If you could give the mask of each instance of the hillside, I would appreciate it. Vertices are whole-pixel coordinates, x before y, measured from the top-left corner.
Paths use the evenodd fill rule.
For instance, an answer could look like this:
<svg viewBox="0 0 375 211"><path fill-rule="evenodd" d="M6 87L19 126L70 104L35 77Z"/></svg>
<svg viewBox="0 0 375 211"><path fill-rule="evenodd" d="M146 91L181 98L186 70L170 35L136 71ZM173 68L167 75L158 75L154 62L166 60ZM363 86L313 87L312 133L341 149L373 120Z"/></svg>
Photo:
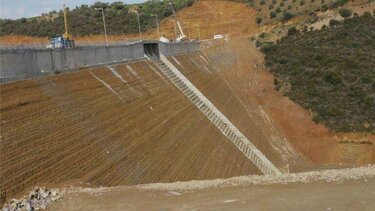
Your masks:
<svg viewBox="0 0 375 211"><path fill-rule="evenodd" d="M180 10L177 13L183 29L186 35L192 39L206 39L211 38L216 34L227 34L230 36L247 36L258 32L258 28L254 20L257 12L252 8L242 2L226 1L200 0L202 1L196 1L190 6ZM4 35L6 36L1 36L0 43L16 44L21 43L33 43L48 42L47 37L41 38L16 35ZM175 38L175 18L171 16L160 21L160 34L165 36L171 39ZM105 39L102 31L97 34L81 36L76 36L75 39L78 42L101 42ZM139 39L138 31L126 34L114 34L110 33L108 37L109 41L121 41L129 39ZM147 39L158 39L158 34L156 28L152 28L155 21L154 16L150 23L151 27L147 30L142 30L142 38ZM103 30L101 25L98 30ZM74 29L71 30L73 33Z"/></svg>
<svg viewBox="0 0 375 211"><path fill-rule="evenodd" d="M255 1L252 5L257 11L257 19L256 21L260 24L264 24L272 22L276 22L284 20L288 20L292 18L297 16L301 16L305 15L314 16L316 12L324 12L330 9L340 7L344 5L348 5L352 6L354 5L358 5L369 2L371 1L366 0L357 0L353 1L347 0L261 0Z"/></svg>
<svg viewBox="0 0 375 211"><path fill-rule="evenodd" d="M369 12L364 15L346 19L342 22L331 21L331 27L325 27L321 30L316 30L303 33L290 30L290 35L273 45L263 49L266 55L266 64L276 77L274 82L277 89L305 108L312 111L315 121L324 124L332 130L340 132L366 132L375 133L375 19Z"/></svg>
<svg viewBox="0 0 375 211"><path fill-rule="evenodd" d="M107 3L97 2L92 5L82 5L72 9L68 9L68 16L70 32L74 36L83 36L95 34L103 34L103 29L102 14L94 8L104 8L107 25L107 30L109 35L115 35L129 33L138 33L138 28L137 15L128 11L133 8L137 8L140 15L140 22L142 31L152 28L156 28L156 22L153 14L156 14L160 20L173 14L168 3L170 1L149 1L144 3L130 5L119 2L115 2L111 4ZM51 37L59 34L63 34L64 27L62 11L52 11L48 14L44 14L41 16L28 19L24 18L16 20L0 20L0 36L9 35L24 35L36 37ZM172 0L173 5L177 11L192 5L193 0Z"/></svg>

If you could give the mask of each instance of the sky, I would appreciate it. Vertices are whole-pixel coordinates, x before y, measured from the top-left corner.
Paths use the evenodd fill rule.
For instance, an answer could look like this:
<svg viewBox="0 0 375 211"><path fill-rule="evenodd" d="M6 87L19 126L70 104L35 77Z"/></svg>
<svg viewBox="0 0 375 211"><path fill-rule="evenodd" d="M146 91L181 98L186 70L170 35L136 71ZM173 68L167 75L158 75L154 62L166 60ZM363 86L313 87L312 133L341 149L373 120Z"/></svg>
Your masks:
<svg viewBox="0 0 375 211"><path fill-rule="evenodd" d="M84 4L90 5L94 3L99 0L0 0L0 18L6 19L16 19L24 17L31 17L40 15L43 13L47 13L53 10L59 11L64 3L70 8L74 8L77 6ZM130 3L138 3L146 1L144 0L127 0L121 2ZM110 3L121 0L100 0L102 2L108 2Z"/></svg>

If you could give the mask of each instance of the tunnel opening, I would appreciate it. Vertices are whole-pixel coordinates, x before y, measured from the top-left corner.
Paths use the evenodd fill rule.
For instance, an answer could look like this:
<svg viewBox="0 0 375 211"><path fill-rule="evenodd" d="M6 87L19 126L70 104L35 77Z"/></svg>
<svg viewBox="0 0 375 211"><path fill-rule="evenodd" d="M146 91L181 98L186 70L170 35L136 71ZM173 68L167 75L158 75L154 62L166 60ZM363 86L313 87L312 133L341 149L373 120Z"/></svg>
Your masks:
<svg viewBox="0 0 375 211"><path fill-rule="evenodd" d="M156 42L147 42L143 43L143 46L145 55L146 55L151 58L159 58L159 52L158 43Z"/></svg>

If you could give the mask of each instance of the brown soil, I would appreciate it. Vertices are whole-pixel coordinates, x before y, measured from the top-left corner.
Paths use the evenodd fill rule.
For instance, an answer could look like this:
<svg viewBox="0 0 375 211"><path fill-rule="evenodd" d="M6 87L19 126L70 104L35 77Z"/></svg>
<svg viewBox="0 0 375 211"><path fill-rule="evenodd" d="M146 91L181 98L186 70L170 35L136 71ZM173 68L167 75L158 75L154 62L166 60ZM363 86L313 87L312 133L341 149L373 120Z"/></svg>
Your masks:
<svg viewBox="0 0 375 211"><path fill-rule="evenodd" d="M39 79L27 80L0 85L1 95L0 122L1 138L0 146L1 186L3 197L11 197L31 186L42 183L59 184L59 183L70 184L72 180L95 186L127 185L156 182L186 181L200 179L228 178L234 176L261 173L251 163L200 111L171 84L155 73L151 66L161 75L163 74L149 62L144 61L129 64L138 75L133 74L125 64L114 67L129 84L125 84L106 67L47 77ZM228 110L237 111L234 104L222 104ZM112 87L112 91L95 78L94 75ZM239 115L234 118L245 118Z"/></svg>
<svg viewBox="0 0 375 211"><path fill-rule="evenodd" d="M15 45L24 44L33 44L46 43L48 42L48 38L42 38L44 37L38 38L40 37L35 37L20 35L8 35L4 36L0 36L0 44L17 44Z"/></svg>
<svg viewBox="0 0 375 211"><path fill-rule="evenodd" d="M295 163L303 157L282 140L278 140L278 145L271 146L272 140L268 133L267 135L263 128L268 128L268 126L260 115L258 108L247 109L243 101L235 95L235 91L231 89L231 85L226 83L220 76L220 72L225 70L220 66L216 66L217 63L211 58L206 57L205 53L196 53L198 54L176 56L170 59L174 64L217 108L247 137L278 167L286 171L287 163ZM219 58L223 60L231 60L224 58ZM255 118L258 114L259 119Z"/></svg>

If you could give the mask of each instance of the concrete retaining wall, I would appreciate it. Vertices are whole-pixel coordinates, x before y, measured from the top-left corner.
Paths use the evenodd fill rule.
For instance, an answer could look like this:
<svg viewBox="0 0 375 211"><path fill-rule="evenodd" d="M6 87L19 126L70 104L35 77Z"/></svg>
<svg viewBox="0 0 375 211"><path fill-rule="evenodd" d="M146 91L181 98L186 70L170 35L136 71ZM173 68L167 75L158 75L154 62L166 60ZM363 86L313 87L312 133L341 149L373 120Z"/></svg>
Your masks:
<svg viewBox="0 0 375 211"><path fill-rule="evenodd" d="M200 43L198 42L186 42L182 43L159 43L159 52L164 55L167 56L185 53L189 53L200 50Z"/></svg>
<svg viewBox="0 0 375 211"><path fill-rule="evenodd" d="M106 47L104 46L76 47L77 48L60 49L0 49L0 82L4 82L30 78L51 74L58 72L65 72L74 70L81 67L94 66L109 63L118 62L126 60L136 60L144 58L144 53L143 42L138 42L134 43ZM186 43L159 43L160 53L167 55L165 56L183 53L187 53L199 50L199 42L188 42Z"/></svg>
<svg viewBox="0 0 375 211"><path fill-rule="evenodd" d="M42 75L53 73L57 71L62 72L73 70L80 67L99 65L105 63L127 60L132 60L141 59L144 57L143 46L142 42L123 45L105 47L107 46L91 47L81 47L66 49L0 49L0 81L10 81L20 79L30 78Z"/></svg>

